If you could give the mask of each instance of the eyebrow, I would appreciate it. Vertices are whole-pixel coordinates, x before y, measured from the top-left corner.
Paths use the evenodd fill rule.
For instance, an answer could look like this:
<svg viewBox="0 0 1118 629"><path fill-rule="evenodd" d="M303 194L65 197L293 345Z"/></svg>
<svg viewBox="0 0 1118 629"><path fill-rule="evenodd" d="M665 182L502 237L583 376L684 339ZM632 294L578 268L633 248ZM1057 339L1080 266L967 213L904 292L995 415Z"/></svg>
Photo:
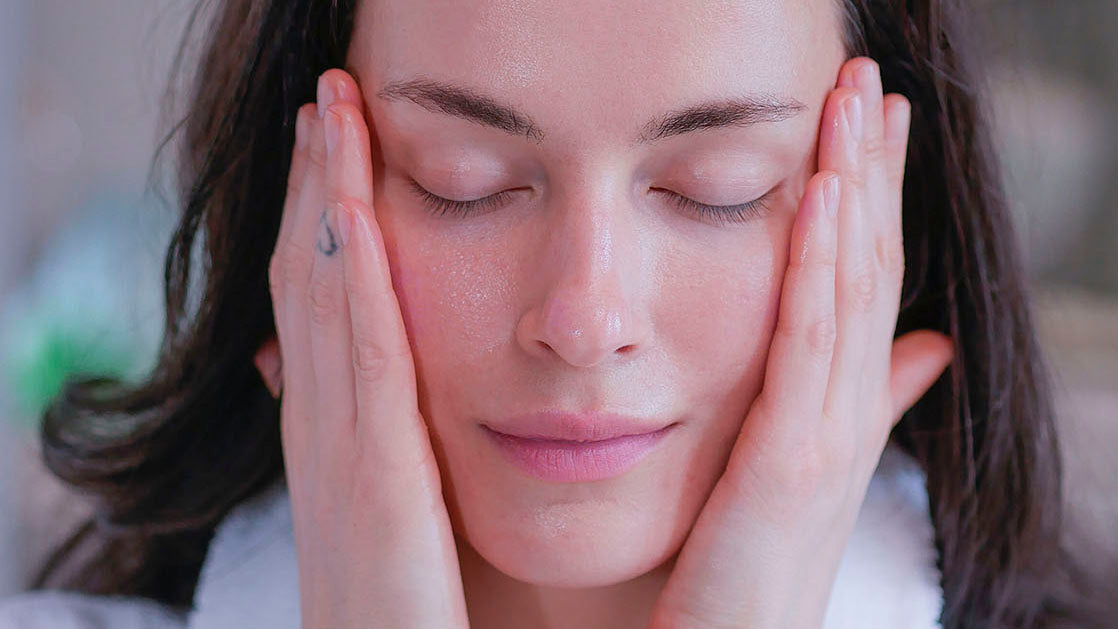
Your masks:
<svg viewBox="0 0 1118 629"><path fill-rule="evenodd" d="M385 100L408 100L432 112L446 114L498 129L512 135L522 135L539 143L546 135L530 116L473 89L458 85L423 78L387 83L376 95ZM647 122L634 140L634 144L643 144L699 130L734 126L741 127L764 122L777 122L791 118L808 107L794 98L763 95L749 95L741 97L720 99L704 102L668 112Z"/></svg>

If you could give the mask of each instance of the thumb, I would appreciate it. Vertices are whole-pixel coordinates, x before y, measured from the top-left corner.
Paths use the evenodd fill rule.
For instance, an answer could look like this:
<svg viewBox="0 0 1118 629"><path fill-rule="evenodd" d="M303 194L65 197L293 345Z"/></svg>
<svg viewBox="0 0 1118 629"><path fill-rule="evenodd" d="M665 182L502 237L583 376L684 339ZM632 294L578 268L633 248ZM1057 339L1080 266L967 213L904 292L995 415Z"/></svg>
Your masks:
<svg viewBox="0 0 1118 629"><path fill-rule="evenodd" d="M954 346L951 338L941 333L930 330L917 330L903 335L894 342L892 349L890 386L894 424L910 408L914 405L935 382L951 361L954 353Z"/></svg>
<svg viewBox="0 0 1118 629"><path fill-rule="evenodd" d="M283 381L282 360L277 340L274 335L261 345L254 357L254 363L263 381L273 397L278 399L282 390Z"/></svg>

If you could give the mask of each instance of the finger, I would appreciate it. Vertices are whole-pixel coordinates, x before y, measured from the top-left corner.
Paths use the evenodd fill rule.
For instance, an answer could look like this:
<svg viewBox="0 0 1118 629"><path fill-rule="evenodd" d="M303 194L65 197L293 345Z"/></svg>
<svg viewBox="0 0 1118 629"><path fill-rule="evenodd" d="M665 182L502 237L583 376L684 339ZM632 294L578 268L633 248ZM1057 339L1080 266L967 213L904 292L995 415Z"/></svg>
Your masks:
<svg viewBox="0 0 1118 629"><path fill-rule="evenodd" d="M370 136L361 112L360 103L338 102L327 108L325 129L329 155L336 154L339 158L329 162L327 181L327 203L332 204L341 202L347 198L352 198L367 206L371 206L373 198L370 150Z"/></svg>
<svg viewBox="0 0 1118 629"><path fill-rule="evenodd" d="M365 456L377 461L378 469L397 478L430 478L415 476L419 465L429 472L436 469L426 427L418 411L414 363L399 305L393 287L382 235L371 207L353 197L347 197L347 202L337 206L340 222L349 222L343 229L343 255L346 292L352 329L352 355L357 413L356 441Z"/></svg>
<svg viewBox="0 0 1118 629"><path fill-rule="evenodd" d="M819 170L836 171L841 178L841 194L839 199L835 293L836 319L836 336L834 353L824 405L825 414L830 417L858 416L856 410L868 345L871 333L873 310L878 299L879 279L870 244L869 218L865 207L868 196L865 186L865 172L861 163L861 144L857 137L862 124L860 96L854 88L843 86L833 91L825 106L819 153ZM838 430L854 430L855 427L837 427Z"/></svg>
<svg viewBox="0 0 1118 629"><path fill-rule="evenodd" d="M903 183L907 153L911 116L911 104L902 94L894 94L885 95L885 141L887 157L887 167L886 171L887 185L895 211L890 212L891 228L900 233L902 227L901 222L902 217Z"/></svg>
<svg viewBox="0 0 1118 629"><path fill-rule="evenodd" d="M356 420L355 389L352 355L352 339L350 315L346 296L339 227L339 217L346 205L356 203L361 207L371 206L372 194L371 171L368 148L368 135L357 104L337 101L326 108L323 121L326 152L324 192L325 200L319 222L315 261L309 292L312 363L315 371L318 421L334 438L352 439Z"/></svg>
<svg viewBox="0 0 1118 629"><path fill-rule="evenodd" d="M359 106L362 101L362 94L354 78L347 72L338 68L332 68L325 71L320 75L318 100L323 103L324 110L332 102L348 102ZM325 101L326 94L322 91L327 85L333 98L329 101Z"/></svg>
<svg viewBox="0 0 1118 629"><path fill-rule="evenodd" d="M330 205L322 205L315 245L315 258L307 296L308 301L310 350L315 384L315 425L331 440L352 441L356 415L351 352L351 338L348 305L345 295L344 274L337 209ZM339 156L327 153L326 181L336 178L335 172L341 168Z"/></svg>
<svg viewBox="0 0 1118 629"><path fill-rule="evenodd" d="M888 386L893 333L896 329L904 265L901 225L901 198L899 183L897 189L891 188L891 176L896 167L891 163L893 155L881 81L881 68L872 58L859 57L844 66L839 82L857 87L862 98L864 129L861 154L862 169L865 175L865 215L868 219L869 236L878 277L875 303L868 311L871 329L862 375L861 399L884 401ZM891 419L884 414L885 404L881 405L882 412L869 415L883 424Z"/></svg>
<svg viewBox="0 0 1118 629"><path fill-rule="evenodd" d="M281 216L281 221L276 243L283 243L289 237L292 223L292 217L296 211L296 205L300 197L307 170L307 148L310 132L311 120L317 116L315 103L306 103L298 109L296 115L296 123L295 144L288 176L283 210ZM282 283L277 284L282 287Z"/></svg>
<svg viewBox="0 0 1118 629"><path fill-rule="evenodd" d="M282 360L287 367L284 371L284 389L290 405L301 405L284 416L306 418L313 414L315 376L311 360L311 348L308 305L308 288L313 267L318 221L323 205L323 176L325 147L321 122L316 115L308 119L305 175L294 210L288 218L290 225L283 241L277 248L283 284L281 309L282 315L276 315L281 324L278 330Z"/></svg>
<svg viewBox="0 0 1118 629"><path fill-rule="evenodd" d="M280 338L282 360L287 367L284 371L284 388L291 398L306 406L296 410L295 416L310 417L317 397L313 392L316 381L311 351L309 301L310 278L313 271L321 217L324 206L324 179L326 148L321 118L329 104L341 96L352 93L337 81L338 72L327 72L319 77L316 102L306 109L307 137L305 148L305 172L293 213L289 216L290 225L280 246L284 250L280 262L284 284L282 309L287 320Z"/></svg>
<svg viewBox="0 0 1118 629"><path fill-rule="evenodd" d="M864 179L866 225L876 273L867 269L866 275L876 277L876 281L862 280L865 285L875 285L873 303L866 311L870 332L866 349L866 358L861 371L863 384L860 397L867 400L881 399L887 392L891 350L899 306L904 264L899 194L889 187L890 154L886 131L885 106L879 64L867 57L858 57L847 63L840 74L840 82L857 88L863 107L863 134L859 159ZM888 417L874 413L874 417L885 423Z"/></svg>
<svg viewBox="0 0 1118 629"><path fill-rule="evenodd" d="M836 323L835 318L835 269L837 249L836 210L840 195L838 177L834 172L824 171L815 174L809 182L802 197L794 226L788 267L784 277L777 324L770 347L761 399L777 430L782 425L797 432L815 430L804 422L820 421L834 347Z"/></svg>
<svg viewBox="0 0 1118 629"><path fill-rule="evenodd" d="M840 71L839 85L856 88L861 97L863 128L861 143L863 158L860 163L865 179L866 190L872 204L865 209L871 218L871 226L879 225L878 221L889 219L888 208L877 202L883 200L886 189L887 150L884 117L884 98L879 65L870 57L857 57L847 62Z"/></svg>
<svg viewBox="0 0 1118 629"><path fill-rule="evenodd" d="M890 384L891 398L893 402L892 412L893 424L927 392L951 361L954 351L954 346L950 337L931 330L917 330L899 337L893 345Z"/></svg>
<svg viewBox="0 0 1118 629"><path fill-rule="evenodd" d="M861 164L864 172L868 206L866 210L872 235L873 249L878 266L885 276L886 287L895 288L897 300L892 299L892 293L883 296L879 321L885 327L895 322L895 307L899 302L900 283L903 266L903 250L900 246L900 224L899 179L897 189L892 188L896 147L890 144L892 138L887 125L885 104L879 65L870 58L860 58L846 67L853 67L849 74L860 94L863 106L864 135L862 142ZM890 333L886 346L893 340Z"/></svg>

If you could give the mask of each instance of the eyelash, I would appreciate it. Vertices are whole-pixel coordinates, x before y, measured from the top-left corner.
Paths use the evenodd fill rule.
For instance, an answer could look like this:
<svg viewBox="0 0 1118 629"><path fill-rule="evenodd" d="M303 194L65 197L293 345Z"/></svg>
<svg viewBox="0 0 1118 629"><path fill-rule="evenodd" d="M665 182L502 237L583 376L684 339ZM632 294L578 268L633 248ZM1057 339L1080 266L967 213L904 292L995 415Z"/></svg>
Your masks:
<svg viewBox="0 0 1118 629"><path fill-rule="evenodd" d="M752 201L736 205L718 206L700 203L689 198L667 190L657 190L668 195L673 203L679 207L698 214L701 218L712 220L719 224L746 222L752 219L760 218L767 211L769 192Z"/></svg>
<svg viewBox="0 0 1118 629"><path fill-rule="evenodd" d="M409 179L409 183L414 192L418 194L430 211L440 216L448 214L456 216L465 216L480 210L499 206L511 192L506 190L479 199L468 201L454 201L432 194L413 180Z"/></svg>
<svg viewBox="0 0 1118 629"><path fill-rule="evenodd" d="M704 204L667 190L654 189L668 195L675 205L698 215L704 220L712 220L719 224L743 222L761 217L768 208L768 198L771 190L755 200L737 205L719 206ZM466 201L454 201L432 194L413 180L409 180L409 184L415 193L423 200L429 211L440 216L448 214L461 217L469 215L481 210L500 206L512 191L505 190L476 200Z"/></svg>

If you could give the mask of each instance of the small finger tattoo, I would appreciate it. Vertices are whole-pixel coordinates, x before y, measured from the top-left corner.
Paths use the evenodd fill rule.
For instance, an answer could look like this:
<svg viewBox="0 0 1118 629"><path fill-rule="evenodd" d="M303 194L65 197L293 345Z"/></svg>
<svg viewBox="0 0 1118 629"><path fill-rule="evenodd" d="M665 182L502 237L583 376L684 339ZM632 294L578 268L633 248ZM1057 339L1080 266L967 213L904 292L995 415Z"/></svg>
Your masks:
<svg viewBox="0 0 1118 629"><path fill-rule="evenodd" d="M335 235L328 222L326 210L323 210L320 219L320 224L322 228L319 231L319 236L316 245L317 249L326 256L331 257L338 251L338 244Z"/></svg>

